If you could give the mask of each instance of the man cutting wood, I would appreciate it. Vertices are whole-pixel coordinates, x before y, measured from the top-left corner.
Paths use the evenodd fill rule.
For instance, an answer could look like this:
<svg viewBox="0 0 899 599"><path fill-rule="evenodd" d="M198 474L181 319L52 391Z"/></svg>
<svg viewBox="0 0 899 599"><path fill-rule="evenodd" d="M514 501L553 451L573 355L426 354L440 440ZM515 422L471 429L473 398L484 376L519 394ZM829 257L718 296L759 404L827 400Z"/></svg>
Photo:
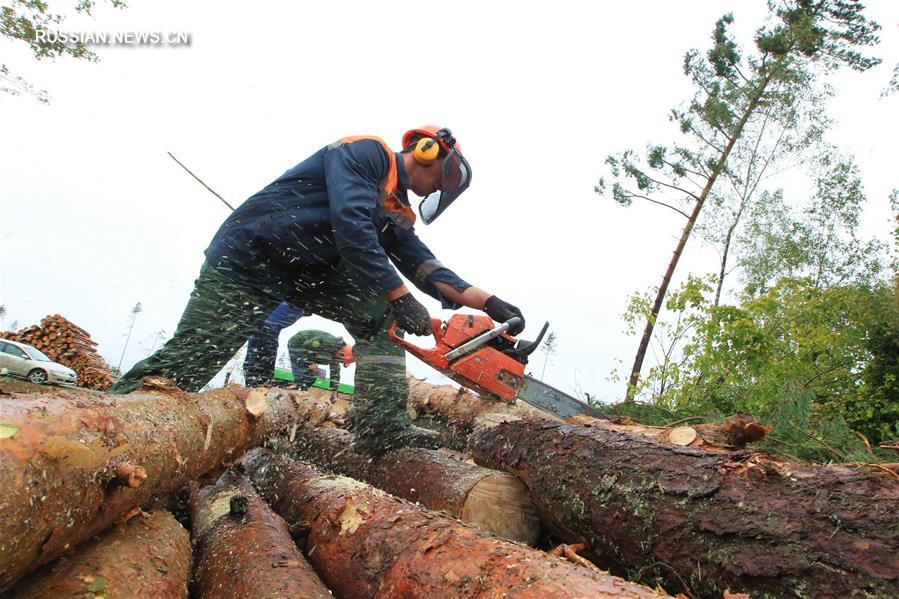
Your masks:
<svg viewBox="0 0 899 599"><path fill-rule="evenodd" d="M343 323L356 341L356 398L353 417L358 442L364 449L381 450L404 445L429 445L434 438L413 427L405 409L407 390L404 352L387 338L386 331L393 321L404 331L417 335L431 334L430 316L401 280L399 272L448 310L465 306L486 312L495 321L504 322L515 316L522 318L516 334L525 326L520 309L465 281L440 262L412 230L416 219L407 195L409 191L423 198L418 209L424 224L430 224L469 187L472 171L452 133L446 128L427 126L407 131L397 154L382 140L370 136L345 137L321 149L273 181L238 207L221 226L209 246L193 291L172 339L153 355L132 367L110 391L123 394L137 388L145 375L172 377L183 390L196 391L209 381L281 301L286 300L306 312Z"/></svg>
<svg viewBox="0 0 899 599"><path fill-rule="evenodd" d="M324 378L319 366L325 364L329 367L328 375L330 384L331 400L336 400L339 387L341 364L347 367L355 361L353 354L353 347L347 344L342 337L337 337L324 331L316 330L303 330L292 336L288 342L291 368L295 383L304 390L313 384L317 378Z"/></svg>

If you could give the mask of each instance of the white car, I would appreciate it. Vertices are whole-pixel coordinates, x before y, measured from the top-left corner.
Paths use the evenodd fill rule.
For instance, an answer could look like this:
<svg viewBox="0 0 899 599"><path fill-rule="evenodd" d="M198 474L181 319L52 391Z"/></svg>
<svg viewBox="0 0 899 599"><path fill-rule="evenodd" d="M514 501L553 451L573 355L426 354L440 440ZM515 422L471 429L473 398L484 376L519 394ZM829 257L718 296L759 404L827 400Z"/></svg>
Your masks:
<svg viewBox="0 0 899 599"><path fill-rule="evenodd" d="M52 383L69 386L74 386L77 382L77 375L73 370L61 364L54 362L40 351L32 346L8 340L0 340L0 373L25 378L36 384Z"/></svg>

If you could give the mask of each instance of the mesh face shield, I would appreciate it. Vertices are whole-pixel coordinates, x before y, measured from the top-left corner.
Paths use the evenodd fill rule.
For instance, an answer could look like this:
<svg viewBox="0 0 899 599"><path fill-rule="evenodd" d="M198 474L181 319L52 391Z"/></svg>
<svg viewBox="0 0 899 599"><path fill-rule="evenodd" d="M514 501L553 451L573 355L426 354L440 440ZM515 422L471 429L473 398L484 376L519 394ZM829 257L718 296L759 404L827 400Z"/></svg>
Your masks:
<svg viewBox="0 0 899 599"><path fill-rule="evenodd" d="M419 212L424 223L430 224L457 198L469 187L471 179L471 170L469 164L458 150L453 148L443 160L442 169L442 183L440 189L424 198L419 205Z"/></svg>

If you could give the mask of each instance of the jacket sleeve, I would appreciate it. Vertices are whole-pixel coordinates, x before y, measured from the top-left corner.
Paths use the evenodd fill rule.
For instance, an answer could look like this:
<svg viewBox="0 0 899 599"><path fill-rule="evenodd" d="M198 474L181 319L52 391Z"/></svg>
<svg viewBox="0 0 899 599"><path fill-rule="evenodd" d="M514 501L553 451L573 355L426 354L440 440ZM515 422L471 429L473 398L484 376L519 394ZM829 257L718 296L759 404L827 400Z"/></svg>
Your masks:
<svg viewBox="0 0 899 599"><path fill-rule="evenodd" d="M324 158L324 170L330 205L331 226L337 250L360 284L370 285L379 293L385 293L400 286L403 282L388 260L386 252L379 242L379 237L374 222L378 209L379 182L388 174L389 160L385 151L376 140L359 140L354 142L342 144L327 151Z"/></svg>
<svg viewBox="0 0 899 599"><path fill-rule="evenodd" d="M412 230L407 231L395 229L396 239L388 248L388 254L390 258L404 276L424 292L440 301L443 308L448 309L456 309L462 306L446 299L435 286L434 282L442 282L448 284L461 293L472 286L439 261L425 244L417 236Z"/></svg>

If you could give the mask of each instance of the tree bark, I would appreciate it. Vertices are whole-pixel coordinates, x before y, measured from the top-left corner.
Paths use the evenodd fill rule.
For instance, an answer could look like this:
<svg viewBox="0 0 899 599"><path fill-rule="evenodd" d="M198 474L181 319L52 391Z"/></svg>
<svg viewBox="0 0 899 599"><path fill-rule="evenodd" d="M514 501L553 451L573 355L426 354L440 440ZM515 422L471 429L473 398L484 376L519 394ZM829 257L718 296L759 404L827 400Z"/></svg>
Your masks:
<svg viewBox="0 0 899 599"><path fill-rule="evenodd" d="M294 426L298 409L289 394L231 387L200 394L187 394L173 387L164 379L145 379L158 388L125 395L109 395L71 390L49 390L28 394L13 394L3 398L2 423L11 436L0 440L0 544L0 589L31 569L61 555L65 550L97 534L133 508L146 504L152 498L178 489L191 480L231 460L270 435Z"/></svg>
<svg viewBox="0 0 899 599"><path fill-rule="evenodd" d="M481 598L506 596L522 598L615 597L664 597L650 589L581 566L577 566L525 546L501 540L467 525L392 497L368 485L344 477L323 475L308 466L260 449L253 449L241 461L247 475L259 492L288 523L305 523L309 530L305 545L308 559L337 596L363 599L373 597L398 597Z"/></svg>
<svg viewBox="0 0 899 599"><path fill-rule="evenodd" d="M195 548L195 565L192 590L197 599L257 599L261 597L294 597L306 599L322 599L332 597L329 591L300 553L289 532L286 522L274 513L243 478L229 471L223 474L216 483L200 489L192 501L192 535Z"/></svg>
<svg viewBox="0 0 899 599"><path fill-rule="evenodd" d="M432 385L410 378L410 392L409 405L426 411L431 417L431 424L435 421L443 422L445 426L456 429L456 436L460 444L467 449L469 432L477 428L491 428L501 423L530 418L561 422L557 417L522 403L512 404L485 401L467 391L444 385ZM586 424L599 429L652 438L677 445L687 445L721 451L744 448L746 444L763 439L770 430L750 416L743 414L737 414L719 422L686 426L664 427L635 424L627 418L611 421L580 415L567 419L570 424ZM694 434L693 439L687 442L675 440L672 435L689 428Z"/></svg>
<svg viewBox="0 0 899 599"><path fill-rule="evenodd" d="M751 593L753 597L897 597L899 591L899 484L894 478L835 466L821 467L749 452L723 452L668 445L655 440L585 426L542 421L516 421L477 431L470 437L476 462L516 473L529 488L545 523L565 540L586 542L614 572L630 571L634 579L661 583L670 591L682 591L694 597L719 598L724 591Z"/></svg>
<svg viewBox="0 0 899 599"><path fill-rule="evenodd" d="M140 514L104 532L100 538L84 544L73 555L64 557L32 573L12 590L8 596L23 599L102 597L109 599L183 599L187 597L191 565L191 549L187 531L166 510L155 510L148 515Z"/></svg>
<svg viewBox="0 0 899 599"><path fill-rule="evenodd" d="M295 458L307 461L330 471L365 481L391 494L420 504L432 510L442 510L463 521L502 537L532 545L539 539L540 523L536 510L524 484L514 476L451 458L437 451L418 448L405 448L374 456L354 451L352 447L353 436L347 431L329 428L303 428L298 430L295 442L290 453Z"/></svg>
<svg viewBox="0 0 899 599"><path fill-rule="evenodd" d="M526 418L539 418L558 420L556 416L522 402L510 403L482 398L467 389L458 389L450 385L434 385L409 376L409 392L408 407L414 420L422 416L433 416L445 422L449 422L466 432L481 426L493 426L501 422Z"/></svg>

